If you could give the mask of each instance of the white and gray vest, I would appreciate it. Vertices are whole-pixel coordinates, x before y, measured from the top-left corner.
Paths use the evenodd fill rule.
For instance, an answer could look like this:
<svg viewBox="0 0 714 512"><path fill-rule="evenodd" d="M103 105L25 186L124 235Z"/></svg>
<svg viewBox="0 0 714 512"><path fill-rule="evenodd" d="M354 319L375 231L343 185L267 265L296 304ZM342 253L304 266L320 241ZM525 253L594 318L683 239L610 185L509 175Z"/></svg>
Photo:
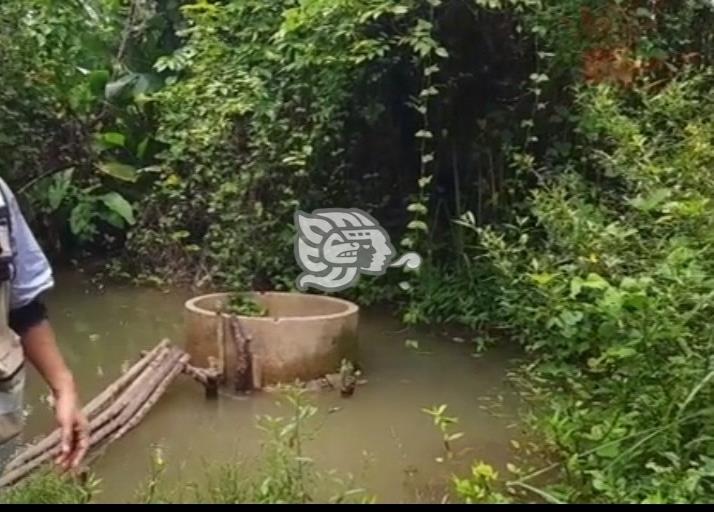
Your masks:
<svg viewBox="0 0 714 512"><path fill-rule="evenodd" d="M24 355L19 336L9 327L10 298L12 273L12 266L14 251L12 240L12 227L8 199L2 191L0 186L0 452L5 444L17 437L22 432L22 397L24 385Z"/></svg>

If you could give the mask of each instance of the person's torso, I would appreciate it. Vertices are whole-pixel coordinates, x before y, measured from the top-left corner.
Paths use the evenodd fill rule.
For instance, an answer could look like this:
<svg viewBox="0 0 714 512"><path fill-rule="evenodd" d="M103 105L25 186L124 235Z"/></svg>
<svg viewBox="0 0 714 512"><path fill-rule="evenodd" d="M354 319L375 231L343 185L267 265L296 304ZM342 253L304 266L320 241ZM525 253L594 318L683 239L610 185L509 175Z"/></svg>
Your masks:
<svg viewBox="0 0 714 512"><path fill-rule="evenodd" d="M0 448L9 441L17 437L22 429L22 397L24 385L24 354L19 337L9 326L9 321L13 247L11 245L11 225L7 199L4 194L0 192Z"/></svg>

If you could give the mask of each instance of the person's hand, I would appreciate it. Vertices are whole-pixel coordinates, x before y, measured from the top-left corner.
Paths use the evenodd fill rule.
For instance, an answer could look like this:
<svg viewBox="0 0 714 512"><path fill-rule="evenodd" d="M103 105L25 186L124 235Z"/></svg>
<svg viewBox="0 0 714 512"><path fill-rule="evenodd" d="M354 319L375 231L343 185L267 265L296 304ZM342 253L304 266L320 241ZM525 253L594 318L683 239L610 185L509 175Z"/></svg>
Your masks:
<svg viewBox="0 0 714 512"><path fill-rule="evenodd" d="M55 462L65 471L78 468L89 448L89 429L87 421L81 408L74 379L59 350L54 332L48 320L43 321L24 331L21 338L26 358L38 371L44 379L52 393L56 418L60 432L60 452Z"/></svg>
<svg viewBox="0 0 714 512"><path fill-rule="evenodd" d="M88 423L82 410L76 392L72 391L58 392L55 403L55 410L56 420L60 429L60 454L55 461L62 470L66 471L78 468L89 448L89 434Z"/></svg>

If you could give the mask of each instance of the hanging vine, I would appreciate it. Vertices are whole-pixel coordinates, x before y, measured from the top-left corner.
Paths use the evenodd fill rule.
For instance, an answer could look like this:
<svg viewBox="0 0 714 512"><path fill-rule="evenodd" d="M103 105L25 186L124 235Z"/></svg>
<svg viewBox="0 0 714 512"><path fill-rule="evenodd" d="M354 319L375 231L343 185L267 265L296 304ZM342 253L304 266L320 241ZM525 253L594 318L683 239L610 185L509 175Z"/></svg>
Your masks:
<svg viewBox="0 0 714 512"><path fill-rule="evenodd" d="M421 126L414 136L418 141L420 163L417 194L407 207L412 219L407 226L407 232L400 242L404 248L420 250L426 255L427 261L431 259L431 244L428 243L429 225L428 219L430 190L434 177L435 150L434 145L435 136L431 129L430 116L430 107L439 92L435 79L440 70L438 61L449 57L447 49L440 44L435 37L436 9L442 4L442 0L426 0L426 16L419 18L410 34L404 40L411 50L422 74L422 86L418 95L410 100L409 106L418 112ZM411 285L406 281L400 285L406 291L411 290Z"/></svg>

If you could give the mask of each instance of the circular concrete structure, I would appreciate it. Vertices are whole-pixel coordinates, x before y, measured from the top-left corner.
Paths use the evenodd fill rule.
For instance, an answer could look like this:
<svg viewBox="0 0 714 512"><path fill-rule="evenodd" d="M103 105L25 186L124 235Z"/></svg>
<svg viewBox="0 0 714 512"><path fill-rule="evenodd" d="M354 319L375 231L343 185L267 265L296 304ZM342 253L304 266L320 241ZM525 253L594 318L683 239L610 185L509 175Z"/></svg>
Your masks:
<svg viewBox="0 0 714 512"><path fill-rule="evenodd" d="M250 350L253 360L253 372L257 372L260 385L290 383L296 380L307 381L319 378L339 370L342 359L356 360L357 354L357 334L359 307L351 302L331 297L296 293L268 292L260 292L247 294L268 310L267 316L261 317L238 316L239 323L251 339ZM226 343L219 327L230 317L224 314L221 320L217 312L223 308L231 294L225 293L217 293L196 297L185 303L186 349L191 356L193 365L208 367L212 359L222 365L225 375L231 376L236 364L230 343Z"/></svg>

